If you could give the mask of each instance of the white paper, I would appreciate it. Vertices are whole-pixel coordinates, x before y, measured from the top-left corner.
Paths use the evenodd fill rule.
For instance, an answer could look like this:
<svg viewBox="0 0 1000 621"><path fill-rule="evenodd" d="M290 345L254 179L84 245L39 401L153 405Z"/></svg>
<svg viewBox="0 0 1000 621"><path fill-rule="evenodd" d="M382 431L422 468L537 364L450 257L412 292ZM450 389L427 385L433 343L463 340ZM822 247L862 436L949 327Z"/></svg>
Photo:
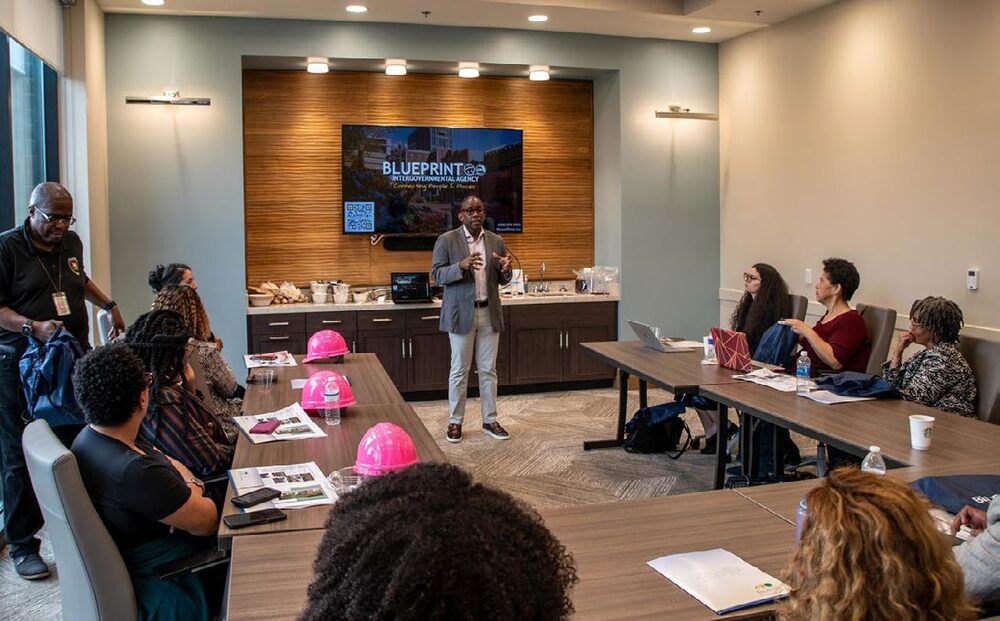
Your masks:
<svg viewBox="0 0 1000 621"><path fill-rule="evenodd" d="M295 367L296 363L292 354L287 351L261 354L245 354L244 359L247 369L266 367Z"/></svg>
<svg viewBox="0 0 1000 621"><path fill-rule="evenodd" d="M821 403L829 405L834 404L873 400L876 398L872 397L855 397L838 395L826 390L815 390L799 395Z"/></svg>
<svg viewBox="0 0 1000 621"><path fill-rule="evenodd" d="M296 509L319 505L332 504L336 501L337 495L314 461L301 464L266 466L233 470L229 471L230 481L236 496L265 487L277 490L283 494L275 500L244 509L244 511L255 511L267 508L288 509Z"/></svg>
<svg viewBox="0 0 1000 621"><path fill-rule="evenodd" d="M255 415L233 417L233 419L252 445L282 440L296 440L326 437L326 433L319 428L310 418L298 402L274 412ZM272 433L266 434L251 433L250 431L257 423L278 419L282 423Z"/></svg>
<svg viewBox="0 0 1000 621"><path fill-rule="evenodd" d="M308 379L304 378L297 379L291 379L291 386L293 390L298 389L303 389Z"/></svg>
<svg viewBox="0 0 1000 621"><path fill-rule="evenodd" d="M671 555L658 558L646 563L651 567L718 614L722 614L784 598L789 594L789 587L780 581L746 562L737 556L723 549L709 550Z"/></svg>
<svg viewBox="0 0 1000 621"><path fill-rule="evenodd" d="M784 373L778 373L765 368L759 368L749 373L741 375L732 375L733 379L737 379L747 381L768 387L783 392L796 392L796 376ZM810 388L815 388L815 383L810 379Z"/></svg>
<svg viewBox="0 0 1000 621"><path fill-rule="evenodd" d="M701 342L689 340L679 340L661 339L662 343L670 347L677 348L701 348L702 344Z"/></svg>

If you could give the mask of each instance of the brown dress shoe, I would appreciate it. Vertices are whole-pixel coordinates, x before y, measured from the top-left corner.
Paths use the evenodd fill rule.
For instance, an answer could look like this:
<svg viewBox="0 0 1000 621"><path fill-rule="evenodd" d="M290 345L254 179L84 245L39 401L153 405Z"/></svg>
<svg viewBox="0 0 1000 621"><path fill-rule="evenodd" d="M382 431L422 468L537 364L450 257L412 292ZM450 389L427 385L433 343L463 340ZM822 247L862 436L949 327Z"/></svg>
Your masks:
<svg viewBox="0 0 1000 621"><path fill-rule="evenodd" d="M484 424L483 427L484 433L498 440L506 440L510 438L509 433L497 422L495 421L488 424Z"/></svg>
<svg viewBox="0 0 1000 621"><path fill-rule="evenodd" d="M457 443L461 442L462 438L462 424L449 424L447 430L446 437L447 441L453 443Z"/></svg>

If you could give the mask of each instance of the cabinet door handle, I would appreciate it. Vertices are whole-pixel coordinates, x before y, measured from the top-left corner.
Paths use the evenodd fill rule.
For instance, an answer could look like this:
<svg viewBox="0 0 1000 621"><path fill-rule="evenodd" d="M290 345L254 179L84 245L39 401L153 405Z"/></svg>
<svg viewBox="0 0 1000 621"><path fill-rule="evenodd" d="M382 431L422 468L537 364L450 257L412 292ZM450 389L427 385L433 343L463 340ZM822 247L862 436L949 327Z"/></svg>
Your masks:
<svg viewBox="0 0 1000 621"><path fill-rule="evenodd" d="M564 349L563 340L564 334L561 330L559 333L559 338L560 342L559 343L559 347L561 350Z"/></svg>
<svg viewBox="0 0 1000 621"><path fill-rule="evenodd" d="M272 322L268 323L268 326L271 327L288 326L290 322L286 321L282 322Z"/></svg>
<svg viewBox="0 0 1000 621"><path fill-rule="evenodd" d="M392 318L375 318L371 320L374 323L378 322L379 323L385 323L392 322Z"/></svg>
<svg viewBox="0 0 1000 621"><path fill-rule="evenodd" d="M352 340L352 349L351 347L352 353L357 353L356 346L356 340Z"/></svg>
<svg viewBox="0 0 1000 621"><path fill-rule="evenodd" d="M406 339L404 338L405 339L401 339L401 344L402 358L405 359L406 357Z"/></svg>
<svg viewBox="0 0 1000 621"><path fill-rule="evenodd" d="M568 350L570 349L570 336L568 331L567 331L563 334L565 334L565 349Z"/></svg>
<svg viewBox="0 0 1000 621"><path fill-rule="evenodd" d="M290 336L272 336L267 340L274 341L285 341L290 339Z"/></svg>
<svg viewBox="0 0 1000 621"><path fill-rule="evenodd" d="M408 349L409 357L412 361L413 355L413 343L412 339L409 339L408 344Z"/></svg>
<svg viewBox="0 0 1000 621"><path fill-rule="evenodd" d="M342 321L340 320L323 320L322 319L321 324L326 325L337 325L342 323Z"/></svg>
<svg viewBox="0 0 1000 621"><path fill-rule="evenodd" d="M440 315L430 315L428 316L423 316L422 315L421 320L436 320L440 319Z"/></svg>

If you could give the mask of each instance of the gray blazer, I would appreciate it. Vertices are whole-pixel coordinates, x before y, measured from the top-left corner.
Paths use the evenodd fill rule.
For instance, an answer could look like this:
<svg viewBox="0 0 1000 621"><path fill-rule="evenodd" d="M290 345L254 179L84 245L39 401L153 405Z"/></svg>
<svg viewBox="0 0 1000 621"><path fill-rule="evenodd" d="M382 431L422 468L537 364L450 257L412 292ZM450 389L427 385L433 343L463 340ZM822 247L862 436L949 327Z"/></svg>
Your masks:
<svg viewBox="0 0 1000 621"><path fill-rule="evenodd" d="M440 315L440 331L466 335L472 330L474 310L475 281L471 271L460 269L458 262L470 255L464 232L464 225L439 236L434 247L432 257L432 277L436 284L445 287ZM487 276L487 286L491 324L494 331L502 333L504 326L498 286L509 283L512 275L510 271L502 272L497 261L492 256L493 251L504 257L507 253L502 237L484 230L484 263Z"/></svg>

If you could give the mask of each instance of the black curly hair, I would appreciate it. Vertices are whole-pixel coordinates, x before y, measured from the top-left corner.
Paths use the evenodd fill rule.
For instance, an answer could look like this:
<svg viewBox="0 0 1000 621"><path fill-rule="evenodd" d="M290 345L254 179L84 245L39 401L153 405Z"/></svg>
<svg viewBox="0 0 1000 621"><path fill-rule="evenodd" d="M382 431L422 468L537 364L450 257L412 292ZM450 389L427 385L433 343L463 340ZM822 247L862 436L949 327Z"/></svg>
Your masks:
<svg viewBox="0 0 1000 621"><path fill-rule="evenodd" d="M842 288L842 297L849 302L860 285L860 275L856 267L852 262L842 258L831 257L823 260L823 270L826 274L831 285L840 285Z"/></svg>
<svg viewBox="0 0 1000 621"><path fill-rule="evenodd" d="M169 285L176 285L180 283L184 276L184 272L191 269L188 265L181 263L171 263L166 265L158 264L149 273L148 278L148 282L154 292L158 292L165 287Z"/></svg>
<svg viewBox="0 0 1000 621"><path fill-rule="evenodd" d="M731 318L732 329L746 334L751 354L755 351L764 332L779 320L790 317L792 312L792 306L788 286L780 274L773 266L763 263L757 263L752 266L761 276L761 286L755 298L748 291L742 296Z"/></svg>
<svg viewBox="0 0 1000 621"><path fill-rule="evenodd" d="M371 480L339 500L331 512L314 566L315 578L308 590L308 604L299 621L488 619L498 621L566 619L573 611L568 591L578 580L572 559L534 511L503 492L473 482L468 474L452 464L422 464Z"/></svg>
<svg viewBox="0 0 1000 621"><path fill-rule="evenodd" d="M150 394L150 411L154 410L158 406L162 387L174 384L183 376L185 351L189 337L182 318L177 312L165 310L154 310L139 316L125 333L125 342L142 361L147 371L152 374L152 382Z"/></svg>
<svg viewBox="0 0 1000 621"><path fill-rule="evenodd" d="M960 308L955 302L943 297L928 296L917 300L912 304L910 312L910 319L930 331L935 342L958 343L960 336L960 331L964 324L963 314Z"/></svg>
<svg viewBox="0 0 1000 621"><path fill-rule="evenodd" d="M84 413L85 420L90 424L106 427L117 427L127 423L140 404L143 391L147 388L146 373L142 362L125 343L114 343L91 351L76 363L72 381L75 396Z"/></svg>

